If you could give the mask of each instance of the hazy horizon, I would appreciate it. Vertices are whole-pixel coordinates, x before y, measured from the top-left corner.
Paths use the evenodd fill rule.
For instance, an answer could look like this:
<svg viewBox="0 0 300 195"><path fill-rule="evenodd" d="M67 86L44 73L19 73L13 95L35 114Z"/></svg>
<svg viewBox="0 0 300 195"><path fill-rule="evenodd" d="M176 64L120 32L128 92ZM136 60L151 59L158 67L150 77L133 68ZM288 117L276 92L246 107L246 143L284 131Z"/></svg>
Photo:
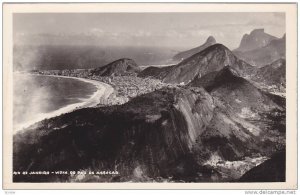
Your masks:
<svg viewBox="0 0 300 195"><path fill-rule="evenodd" d="M285 13L222 13L217 13L20 13L14 14L13 25L13 36L15 45L94 45L102 47L113 47L117 46L136 47L160 47L188 49L203 44L208 36L214 36L218 43L222 43L230 49L234 49L238 47L243 35L247 33L249 34L253 29L264 28L266 33L273 35L277 37L282 37L285 32Z"/></svg>

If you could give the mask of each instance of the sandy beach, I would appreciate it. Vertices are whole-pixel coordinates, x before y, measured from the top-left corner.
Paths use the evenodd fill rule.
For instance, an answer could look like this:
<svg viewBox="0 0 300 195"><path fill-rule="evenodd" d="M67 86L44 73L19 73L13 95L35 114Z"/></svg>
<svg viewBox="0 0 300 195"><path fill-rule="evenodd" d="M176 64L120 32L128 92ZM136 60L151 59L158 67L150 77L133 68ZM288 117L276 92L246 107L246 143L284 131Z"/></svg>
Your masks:
<svg viewBox="0 0 300 195"><path fill-rule="evenodd" d="M36 116L36 118L32 120L26 122L19 125L14 126L14 134L40 121L45 119L50 118L61 115L62 114L70 112L80 108L91 107L95 106L100 103L105 104L108 98L113 92L114 91L113 87L105 83L99 81L82 78L72 77L63 76L49 75L42 75L45 76L56 77L60 77L79 80L84 82L93 84L97 89L97 91L88 98L85 101L68 105L52 112L48 113L42 113Z"/></svg>

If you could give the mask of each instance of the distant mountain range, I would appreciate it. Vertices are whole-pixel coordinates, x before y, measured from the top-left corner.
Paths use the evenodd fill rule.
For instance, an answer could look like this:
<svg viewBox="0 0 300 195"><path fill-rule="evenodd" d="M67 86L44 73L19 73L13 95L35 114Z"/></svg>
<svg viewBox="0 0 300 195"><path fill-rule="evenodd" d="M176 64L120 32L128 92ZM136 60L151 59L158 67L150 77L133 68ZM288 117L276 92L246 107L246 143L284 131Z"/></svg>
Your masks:
<svg viewBox="0 0 300 195"><path fill-rule="evenodd" d="M80 69L100 67L113 61L124 57L132 59L139 65L168 64L178 63L198 53L217 43L213 36L209 36L205 42L200 46L186 51L178 52L178 48L173 48L155 47L151 48L147 47L105 47L94 45L14 45L13 56L14 70L48 70L55 69L59 70L66 69ZM232 51L236 56L249 64L261 67L281 58L285 58L285 34L281 39L264 32L264 29L255 29L249 34L245 34L242 39L239 47Z"/></svg>
<svg viewBox="0 0 300 195"><path fill-rule="evenodd" d="M240 52L238 49L231 52L228 48L221 44L215 44L200 51L185 59L176 65L165 67L149 67L145 69L138 74L141 77L151 77L159 79L167 83L182 84L197 83L201 82L203 84L212 80L217 72L226 66L232 67L237 73L243 77L251 78L254 82L262 83L268 86L276 86L277 89L284 91L285 85L285 35L283 38L279 39L264 33L263 29L259 29L251 32L242 42L241 47L244 52ZM259 40L263 42L256 47L253 46L246 48L245 44L254 40L254 43ZM249 64L248 62L255 62L266 63L262 65L258 65L258 63L253 63ZM197 50L189 50L194 52Z"/></svg>
<svg viewBox="0 0 300 195"><path fill-rule="evenodd" d="M269 64L281 58L285 58L285 34L282 38L278 38L267 33L265 33L264 29L255 29L249 33L251 34L245 34L242 38L240 45L237 49L233 50L233 53L239 58L243 60L249 64L256 66L261 67L267 64ZM195 54L200 52L213 45L217 43L216 42L215 37L209 36L204 44L198 47L185 51L181 52L177 54L173 57L173 61L178 63L190 57Z"/></svg>
<svg viewBox="0 0 300 195"><path fill-rule="evenodd" d="M235 68L241 75L250 74L254 69L254 67L239 59L231 52L228 48L221 44L215 44L196 54L184 60L177 65L161 68L155 68L151 67L147 68L140 73L139 76L150 76L161 79L165 82L170 83L181 83L186 84L190 83L193 79L197 77L201 77L207 74L212 72L221 70L224 66L231 66Z"/></svg>
<svg viewBox="0 0 300 195"><path fill-rule="evenodd" d="M233 52L236 56L252 65L254 65L260 67L265 66L263 65L269 64L281 58L285 59L286 51L286 40L285 35L281 38L277 38L269 35L260 30L259 33L252 33L257 31L256 30L253 30L248 37L242 40L241 45L238 49L234 50Z"/></svg>
<svg viewBox="0 0 300 195"><path fill-rule="evenodd" d="M151 68L146 69L139 74L150 73L159 74L165 82L188 84L181 87L168 87L134 98L124 105L100 108L90 108L82 109L51 119L43 121L25 131L14 136L14 167L33 170L97 169L112 169L117 166L122 175L117 177L103 178L92 178L96 181L149 181L149 178L172 178L172 181L183 181L199 182L228 181L236 179L242 176L239 169L231 168L232 175L228 174L224 168L214 166L214 159L221 161L238 161L247 156L257 155L270 156L285 145L285 99L263 91L252 84L242 76L259 72L262 75L268 74L268 68L276 72L283 65L284 61L280 60L261 69L256 68L236 58L230 50L221 44L215 44L172 67L156 68L151 73ZM121 59L104 66L93 70L93 74L105 76L139 71L137 65L132 59ZM44 181L38 176L31 176L27 181ZM255 170L246 174L244 181L248 180ZM56 181L61 176L51 176L50 181ZM39 146L40 150L34 150L35 145ZM14 181L23 181L21 176ZM62 152L67 155L60 156Z"/></svg>
<svg viewBox="0 0 300 195"><path fill-rule="evenodd" d="M235 50L234 51L244 52L249 51L267 46L271 41L278 39L274 36L271 35L264 32L264 29L254 29L250 34L246 34L243 36L239 47Z"/></svg>
<svg viewBox="0 0 300 195"><path fill-rule="evenodd" d="M147 182L152 181L161 182L165 181L186 182L222 182L239 181L243 182L268 181L285 181L285 153L279 152L285 150L286 138L286 131L285 98L272 94L267 90L263 90L258 83L270 86L274 85L285 88L286 84L286 78L285 74L286 62L284 58L279 58L286 52L280 52L285 46L285 36L280 39L264 33L264 29L258 29L243 37L240 47L233 52L221 44L215 44L214 37L209 37L205 44L201 46L176 55L180 62L174 66L156 67L149 67L141 71L136 62L128 58L123 58L93 69L91 73L95 76L116 76L129 75L159 79L167 84L162 88L156 89L149 93L132 98L126 104L103 107L85 108L37 123L24 131L14 135L14 169L34 171L43 170L117 170L122 174L115 176L103 177L91 176L83 177L80 182L92 181L97 182ZM246 157L250 159L263 156L271 158L258 166L246 164L245 168L240 166ZM54 175L47 177L47 181L69 181L68 176ZM26 176L27 182L43 182L45 177L37 175ZM14 176L14 182L23 181L25 176ZM259 63L268 62L262 68ZM148 78L148 82L154 81Z"/></svg>

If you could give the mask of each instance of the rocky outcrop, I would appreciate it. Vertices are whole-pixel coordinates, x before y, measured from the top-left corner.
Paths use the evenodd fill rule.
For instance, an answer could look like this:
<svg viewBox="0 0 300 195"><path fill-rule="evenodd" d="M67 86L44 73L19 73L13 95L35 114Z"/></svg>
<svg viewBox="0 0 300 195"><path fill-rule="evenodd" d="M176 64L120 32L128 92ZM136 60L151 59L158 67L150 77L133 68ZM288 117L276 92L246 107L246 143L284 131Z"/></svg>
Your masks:
<svg viewBox="0 0 300 195"><path fill-rule="evenodd" d="M255 81L262 83L269 86L275 85L278 88L286 88L286 63L285 59L279 59L268 65L262 67L258 69L256 73L253 77L252 79Z"/></svg>
<svg viewBox="0 0 300 195"><path fill-rule="evenodd" d="M161 67L157 67L152 66L148 67L142 71L138 74L138 77L148 77L162 80L168 73L172 68L172 66Z"/></svg>
<svg viewBox="0 0 300 195"><path fill-rule="evenodd" d="M264 32L264 29L256 29L250 32L252 33L249 34L245 34L242 38L240 45L235 51L244 52L249 51L263 47L264 47L270 43L272 41L278 39L278 38Z"/></svg>
<svg viewBox="0 0 300 195"><path fill-rule="evenodd" d="M123 58L118 60L117 60L110 63L102 67L97 68L92 70L91 72L93 75L102 76L106 76L119 75L117 76L123 75L127 75L136 74L141 71L140 70L139 66L131 59Z"/></svg>
<svg viewBox="0 0 300 195"><path fill-rule="evenodd" d="M211 119L213 110L211 97L202 89L197 91L173 89L165 89L138 97L124 105L104 108L95 108L83 109L51 119L44 121L22 133L15 135L14 140L14 169L31 171L36 170L116 170L120 172L119 181L127 181L136 178L135 171L136 170L146 177L154 178L159 177L174 177L182 170L175 168L181 164L191 169L189 165L195 166L191 156L191 149L197 138ZM44 181L38 176L33 176L26 179L26 181ZM184 173L190 177L190 171L195 172L195 167ZM191 116L191 108L200 115ZM67 178L47 177L53 180ZM14 181L19 181L23 178L16 177Z"/></svg>
<svg viewBox="0 0 300 195"><path fill-rule="evenodd" d="M262 47L259 47L255 49L247 51L234 51L234 54L241 59L252 65L254 65L260 67L265 66L263 65L269 64L281 58L285 59L286 53L286 41L285 34L283 37L279 39L275 39L271 41L266 45Z"/></svg>
<svg viewBox="0 0 300 195"><path fill-rule="evenodd" d="M174 61L179 62L187 58L192 56L193 55L202 51L208 47L213 45L216 44L216 41L214 37L213 36L209 36L206 41L205 43L198 47L185 51L179 53L174 56L173 59Z"/></svg>
<svg viewBox="0 0 300 195"><path fill-rule="evenodd" d="M226 156L231 160L233 160L240 156L244 156L247 149L245 148L262 151L258 145L254 144L258 141L256 136L260 136L260 139L279 139L283 141L277 144L281 148L284 144L284 133L274 134L267 133L267 129L273 132L284 132L284 126L282 130L279 120L285 124L284 111L285 103L284 99L267 93L257 88L248 81L240 76L236 70L229 66L227 66L219 71L210 73L207 75L192 81L188 86L200 87L204 87L210 94L213 98L216 106L219 110L214 117L201 139L206 139L209 141L204 141L205 148L216 148L221 142L223 146L218 148L217 157L213 157L216 158ZM278 116L278 124L276 125L271 121ZM229 145L234 147L227 148ZM210 135L207 137L204 135ZM270 151L274 151L272 148Z"/></svg>
<svg viewBox="0 0 300 195"><path fill-rule="evenodd" d="M221 70L216 73L211 73L209 82L204 76L204 80L203 78L193 80L190 85L193 86L201 86L205 88L212 96L217 97L229 104L231 108L234 108L236 112L242 113L242 109L249 108L249 111L255 113L269 111L275 109L281 109L281 107L276 104L270 96L270 95L256 87L248 81L240 76L236 70L230 66L226 66Z"/></svg>
<svg viewBox="0 0 300 195"><path fill-rule="evenodd" d="M146 77L153 77L161 80L167 83L180 84L186 84L190 83L193 79L198 78L213 72L221 70L224 66L231 66L235 68L241 75L250 75L255 71L255 67L252 66L237 58L228 48L221 44L216 44L209 47L203 51L196 54L184 60L177 65L162 68L158 68L150 67L142 71L139 75Z"/></svg>
<svg viewBox="0 0 300 195"><path fill-rule="evenodd" d="M235 68L240 74L245 75L250 74L254 68L250 65L235 57L235 55L227 48L221 44L216 44L209 47L203 51L194 55L190 58L186 59L177 65L171 68L163 79L164 82L169 83L181 83L186 84L190 83L193 79L197 77L199 78L207 74L212 72L221 70L224 66L231 66Z"/></svg>
<svg viewBox="0 0 300 195"><path fill-rule="evenodd" d="M239 182L285 182L286 180L286 153L284 150L273 155L270 159L246 172L238 181Z"/></svg>
<svg viewBox="0 0 300 195"><path fill-rule="evenodd" d="M228 109L224 103L218 99L213 97L202 88L188 88L164 88L135 98L123 105L99 108L85 108L54 118L43 121L14 136L13 151L14 158L13 165L15 171L27 170L32 171L47 170L51 171L64 170L68 171L77 170L93 171L110 170L117 170L120 174L107 177L87 176L79 181L153 181L171 180L176 181L222 181L222 176L210 167L205 165L206 160L212 159L212 155L216 155L222 160L236 160L255 153L261 153L274 150L276 141L265 140L262 128L253 130L251 124ZM16 175L13 182L21 182L70 181L70 175L51 175L46 177L42 175Z"/></svg>

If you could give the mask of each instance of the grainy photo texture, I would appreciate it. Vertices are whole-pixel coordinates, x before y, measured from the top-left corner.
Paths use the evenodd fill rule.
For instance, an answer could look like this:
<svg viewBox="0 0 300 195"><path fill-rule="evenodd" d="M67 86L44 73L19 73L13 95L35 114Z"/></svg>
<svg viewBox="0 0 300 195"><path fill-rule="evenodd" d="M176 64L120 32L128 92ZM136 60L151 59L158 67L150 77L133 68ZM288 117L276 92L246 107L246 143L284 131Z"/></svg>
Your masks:
<svg viewBox="0 0 300 195"><path fill-rule="evenodd" d="M122 182L161 183L217 183L286 182L286 36L286 14L282 12L156 12L117 12L111 13L98 12L94 13L13 13L13 118L12 175L14 183L118 183Z"/></svg>

